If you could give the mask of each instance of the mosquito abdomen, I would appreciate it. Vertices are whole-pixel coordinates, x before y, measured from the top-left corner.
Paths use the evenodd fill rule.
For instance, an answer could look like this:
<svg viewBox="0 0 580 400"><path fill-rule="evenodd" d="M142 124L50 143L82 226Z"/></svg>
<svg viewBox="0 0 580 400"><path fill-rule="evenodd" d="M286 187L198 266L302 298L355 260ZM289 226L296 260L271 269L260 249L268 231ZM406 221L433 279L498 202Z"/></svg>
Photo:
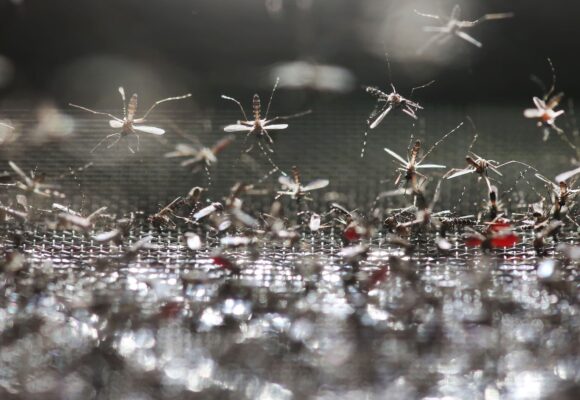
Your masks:
<svg viewBox="0 0 580 400"><path fill-rule="evenodd" d="M256 120L258 120L260 119L261 109L261 102L259 97L256 93L253 97L253 113Z"/></svg>

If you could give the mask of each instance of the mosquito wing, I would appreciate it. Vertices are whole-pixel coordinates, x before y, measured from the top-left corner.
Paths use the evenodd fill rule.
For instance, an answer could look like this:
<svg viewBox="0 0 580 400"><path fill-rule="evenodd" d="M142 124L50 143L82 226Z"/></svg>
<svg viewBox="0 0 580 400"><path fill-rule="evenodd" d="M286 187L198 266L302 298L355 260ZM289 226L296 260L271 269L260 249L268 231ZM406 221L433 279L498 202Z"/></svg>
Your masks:
<svg viewBox="0 0 580 400"><path fill-rule="evenodd" d="M416 169L440 169L447 168L447 167L443 165L433 164L420 164L415 166Z"/></svg>
<svg viewBox="0 0 580 400"><path fill-rule="evenodd" d="M470 35L462 31L458 30L455 32L457 36L470 43L477 47L481 48L482 47L482 43L477 40Z"/></svg>
<svg viewBox="0 0 580 400"><path fill-rule="evenodd" d="M278 182L284 187L286 187L291 190L295 190L297 187L297 185L292 178L291 178L287 176L281 176L278 178Z"/></svg>
<svg viewBox="0 0 580 400"><path fill-rule="evenodd" d="M461 10L459 5L455 5L450 15L450 19L453 20L458 20L460 16Z"/></svg>
<svg viewBox="0 0 580 400"><path fill-rule="evenodd" d="M289 125L287 124L274 124L272 125L267 125L263 127L267 130L282 130L288 128Z"/></svg>
<svg viewBox="0 0 580 400"><path fill-rule="evenodd" d="M321 189L329 185L329 180L325 179L319 179L314 181L313 181L308 184L302 188L302 191L307 192L305 191L310 191L314 190Z"/></svg>
<svg viewBox="0 0 580 400"><path fill-rule="evenodd" d="M576 174L580 173L580 167L575 169L574 169L560 174L556 176L555 181L558 182L564 182L566 181L575 175L578 175Z"/></svg>
<svg viewBox="0 0 580 400"><path fill-rule="evenodd" d="M233 124L225 127L224 126L224 131L227 132L240 132L244 131L249 132L253 130L253 127L243 125L239 124Z"/></svg>
<svg viewBox="0 0 580 400"><path fill-rule="evenodd" d="M408 162L405 160L399 155L393 151L387 148L384 148L385 151L390 155L399 161L404 165L407 165Z"/></svg>
<svg viewBox="0 0 580 400"><path fill-rule="evenodd" d="M553 109L556 107L557 107L564 95L562 92L557 94L550 99L549 100L546 106L549 109Z"/></svg>
<svg viewBox="0 0 580 400"><path fill-rule="evenodd" d="M537 97L533 97L533 101L537 108L541 110L542 110L546 109L546 105L544 101L541 99Z"/></svg>
<svg viewBox="0 0 580 400"><path fill-rule="evenodd" d="M109 123L110 127L117 129L123 127L123 121L115 120L110 120Z"/></svg>
<svg viewBox="0 0 580 400"><path fill-rule="evenodd" d="M539 118L543 115L544 111L537 108L527 108L529 109L525 109L523 115L527 118L531 118L536 119L534 118Z"/></svg>
<svg viewBox="0 0 580 400"><path fill-rule="evenodd" d="M447 179L451 179L470 173L472 173L476 170L471 168L467 168L455 172L447 177L445 178Z"/></svg>
<svg viewBox="0 0 580 400"><path fill-rule="evenodd" d="M163 135L166 131L160 128L149 126L132 126L135 130L139 131L156 135Z"/></svg>
<svg viewBox="0 0 580 400"><path fill-rule="evenodd" d="M370 129L373 129L377 127L391 110L393 108L392 105L389 105L373 122L369 125Z"/></svg>
<svg viewBox="0 0 580 400"><path fill-rule="evenodd" d="M193 217L196 221L201 219L211 214L217 210L222 208L222 205L219 203L212 203L212 204L202 209L194 214Z"/></svg>
<svg viewBox="0 0 580 400"><path fill-rule="evenodd" d="M108 242L117 238L120 236L120 232L118 229L114 229L114 230L97 234L97 235L93 236L93 240L97 242Z"/></svg>
<svg viewBox="0 0 580 400"><path fill-rule="evenodd" d="M18 175L25 181L27 185L31 185L32 183L31 179L22 171L22 169L13 162L11 161L9 161L9 165L16 173Z"/></svg>

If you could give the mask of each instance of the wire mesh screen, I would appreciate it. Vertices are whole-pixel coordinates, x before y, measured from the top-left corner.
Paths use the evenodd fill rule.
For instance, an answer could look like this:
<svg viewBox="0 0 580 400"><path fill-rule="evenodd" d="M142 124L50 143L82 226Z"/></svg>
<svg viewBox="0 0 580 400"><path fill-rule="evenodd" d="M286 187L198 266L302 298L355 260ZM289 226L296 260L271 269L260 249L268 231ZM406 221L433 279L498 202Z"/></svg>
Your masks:
<svg viewBox="0 0 580 400"><path fill-rule="evenodd" d="M347 108L339 105L290 122L290 128L274 137L274 153L268 154L281 170L275 170L258 148L246 153L254 138L245 143L243 134L220 155L216 167L195 174L163 155L195 136L207 147L223 137L222 127L240 118L235 112L220 112L203 119L184 112L157 113L155 123L168 131L161 139L143 135L135 155L127 149L138 145L131 138L89 152L109 132L108 121L74 112L74 134L61 140L38 141L34 136L22 136L2 147L2 161L13 161L24 169L46 174L67 197L57 201L86 215L103 205L119 216L138 210L144 213L117 241L95 241L97 233L115 228L115 219L105 219L85 233L37 222L6 221L0 230L4 257L0 290L0 397L8 399L218 399L501 398L544 398L575 399L580 388L578 359L580 315L578 310L577 233L571 225L537 252L532 229L521 229L519 243L487 251L467 246L460 228L447 232L448 248L437 246L442 234L425 228L414 232L403 247L380 221L374 235L357 241L364 250L354 256L345 253L344 227L331 221L316 233L299 226L292 241L262 235L240 247L224 246L223 238L235 232L220 232L198 224L178 223L176 227L155 227L144 217L198 185L208 188L203 202L222 201L236 181L243 181L267 192L244 196L243 209L256 217L269 209L278 186L277 177L297 165L305 181L327 177L332 184L305 207L324 214L332 201L357 209L370 220L373 206L382 209L404 207L410 200L405 196L377 198L380 193L394 188L395 166L382 148L387 147L404 156L412 134L428 147L470 115L480 133L473 152L500 161L517 160L531 164L550 177L568 165L567 147L555 136L543 144L540 132L521 117L521 106L432 106L415 125L408 117L394 115L368 135L365 158L360 155L368 107ZM526 212L526 205L548 193L531 168L513 164L494 180L503 201L515 212ZM432 211L453 210L458 216L482 209L488 190L473 175L442 182L441 196ZM475 130L467 123L434 150L429 161L462 168ZM196 231L203 244L195 250L186 246L185 231ZM33 124L25 112L13 119L19 127ZM11 187L3 195L3 203L17 207ZM53 201L31 197L30 201L41 209ZM426 189L431 195L438 179L436 174ZM295 213L293 202L286 201L287 214Z"/></svg>

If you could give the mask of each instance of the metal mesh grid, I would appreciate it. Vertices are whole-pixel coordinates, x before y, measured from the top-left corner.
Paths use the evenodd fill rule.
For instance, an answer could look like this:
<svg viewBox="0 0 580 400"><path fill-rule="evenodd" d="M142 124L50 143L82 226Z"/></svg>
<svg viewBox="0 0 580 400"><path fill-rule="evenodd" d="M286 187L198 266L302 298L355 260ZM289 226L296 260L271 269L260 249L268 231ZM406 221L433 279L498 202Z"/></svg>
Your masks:
<svg viewBox="0 0 580 400"><path fill-rule="evenodd" d="M259 242L255 249L223 250L240 267L239 275L218 267L213 260L220 236L201 230L205 246L196 252L187 249L181 237L186 228L156 229L145 223L136 225L120 246L97 243L89 237L72 231L55 231L39 225L4 224L0 230L4 256L0 302L0 397L10 399L120 399L253 398L270 399L309 398L329 399L450 397L455 398L548 398L573 399L579 388L578 262L549 242L544 257L538 257L532 245L533 234L525 231L518 246L486 252L465 246L459 232L450 233L451 250L446 255L436 248L434 232L417 233L411 238L416 250L409 256L388 241L384 230L368 241L369 253L356 270L339 255L343 245L339 229L331 228L315 234L303 233L293 248L270 241ZM106 132L106 121L84 119L78 122L77 136L61 143L33 147L24 139L4 148L3 158L54 176L92 160L95 165L62 184L70 205L87 213L104 204L119 213L137 209L150 211L206 180L203 174L195 176L160 155L181 139L168 133L168 145L143 137L140 154L131 157L122 142L115 148L88 155L88 151ZM391 187L390 163L381 148L387 146L403 153L409 141L410 121L395 116L370 136L366 159L358 158L367 108L313 115L291 124L291 130L276 137L276 157L283 171L300 165L305 180L328 177L346 205L358 207L372 203L378 192ZM539 165L548 177L567 166L566 149L555 138L543 145L540 134L505 107L432 108L415 132L431 143L455 126L466 113L474 118L482 135L476 152L501 160L516 159ZM256 164L237 161L244 146L238 142L224 153L212 175L211 199L219 199L236 180L257 180L270 168L259 158ZM213 125L181 114L162 114L158 125L195 132L206 146L221 136L220 127L238 117L233 113L212 117ZM445 184L438 208L468 209L486 196L474 178ZM460 167L473 133L465 127L433 154L433 161ZM517 168L502 179L511 196L522 190L530 202L537 199L524 178L518 178ZM129 246L150 235L154 247L126 257ZM245 198L247 210L265 209L272 200L267 196ZM561 244L576 245L578 233L568 230L560 236ZM319 196L309 206L322 212L328 204ZM396 206L405 199L388 199L385 205ZM456 199L468 184L461 205Z"/></svg>

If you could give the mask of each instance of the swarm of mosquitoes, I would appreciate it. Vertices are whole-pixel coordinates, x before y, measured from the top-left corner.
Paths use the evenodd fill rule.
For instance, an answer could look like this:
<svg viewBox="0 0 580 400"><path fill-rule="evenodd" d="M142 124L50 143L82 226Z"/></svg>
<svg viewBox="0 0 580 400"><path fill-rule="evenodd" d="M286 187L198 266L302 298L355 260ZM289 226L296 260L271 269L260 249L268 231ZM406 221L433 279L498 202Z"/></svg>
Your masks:
<svg viewBox="0 0 580 400"><path fill-rule="evenodd" d="M466 246L475 246L487 251L515 246L523 232L532 230L535 234L533 244L538 254L544 254L547 242L556 242L565 226L579 227L572 212L579 189L574 188L575 177L580 173L580 167L561 173L552 181L532 166L516 160L498 161L478 155L474 150L478 135L474 122L468 118L475 132L465 156L466 165L457 169L425 161L448 138L463 126L463 121L427 148L421 140L412 137L405 156L390 148L383 148L395 163L394 188L380 193L377 198L399 196L407 200L408 207L384 210L374 206L369 216L335 202L323 213L311 211L312 193L330 186L329 179L317 179L304 182L299 168L295 165L288 175L272 159L275 143L272 133L289 129L288 120L308 114L310 110L286 116L270 117L270 110L279 82L277 78L264 111L258 93L252 97L252 111L250 119L240 101L225 94L220 97L237 105L243 118L222 128L227 134L209 147L182 133L186 140L164 155L169 159L179 159L181 166L195 173L203 170L209 175L223 152L242 134L244 145L241 155L255 151L273 166L266 176L278 174L279 189L273 192L259 188L262 181L236 183L225 198L219 200L207 198L207 187L197 187L163 205L153 214L132 213L121 218L108 214L105 206L86 214L61 204L65 198L58 184L46 182L46 177L36 171L26 172L12 161L8 162L9 172L0 176L0 186L18 191L14 203L0 205L0 218L24 224L44 222L51 228L77 231L94 242L123 245L135 226L144 221L157 229L174 229L185 226L182 243L194 252L205 247L204 233L210 232L220 239L213 258L215 265L235 274L241 270L225 251L232 248L248 248L256 254L256 245L265 240L280 246L295 246L309 233L316 234L330 228L340 232L345 246L338 255L355 268L370 250L365 241L381 230L387 232L387 241L411 253L413 249L411 237L415 232L436 231L436 246L443 254L453 248L447 238L451 230L461 233ZM165 129L145 124L153 110L162 103L187 99L191 94L165 98L153 103L141 117L137 118L138 94L133 94L127 102L124 87L118 88L123 104L121 117L73 104L69 106L107 118L112 131L92 148L92 153L104 144L109 148L124 139L131 154L140 150L140 134L165 135ZM527 206L525 212L510 214L501 201L502 195L498 190L503 167L516 165L534 173L537 183L545 186L546 192L539 195L540 200ZM415 11L418 15L441 23L436 26L425 26L424 31L434 35L417 51L423 52L436 45L442 45L455 37L479 48L483 44L465 31L483 22L512 18L512 13L487 14L474 21L460 21L460 8L456 5L447 18ZM412 98L414 91L432 85L427 83L412 89L408 99L399 93L392 81L388 90L365 86L365 91L376 98L376 106L369 116L361 154L363 158L368 131L377 129L397 109L415 121L424 107ZM462 179L474 175L485 192L486 203L474 215L458 215L450 210L436 210L442 183L452 179ZM532 97L534 107L523 111L524 117L536 120L545 141L552 131L576 148L555 121L565 112L558 108L564 93L556 93L556 71L548 58L553 83L542 97ZM269 211L259 213L244 206L244 196L269 193L274 197ZM133 259L140 250L153 247L149 235L126 248L117 258L124 261ZM38 198L50 199L53 205L44 209L36 205ZM291 208L294 216L288 216L284 201L285 196L295 205ZM426 188L436 181L430 199ZM428 176L428 170L446 171L437 175ZM0 123L3 129L16 129L5 123Z"/></svg>

